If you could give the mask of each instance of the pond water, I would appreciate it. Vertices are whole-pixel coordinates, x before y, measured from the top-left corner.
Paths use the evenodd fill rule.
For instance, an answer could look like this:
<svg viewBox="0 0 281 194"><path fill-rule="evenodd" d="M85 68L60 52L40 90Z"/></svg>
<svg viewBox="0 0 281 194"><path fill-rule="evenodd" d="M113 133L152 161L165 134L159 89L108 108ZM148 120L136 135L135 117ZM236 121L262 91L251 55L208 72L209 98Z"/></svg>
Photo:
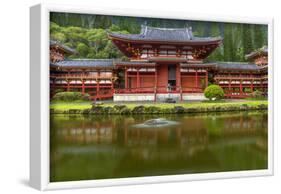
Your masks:
<svg viewBox="0 0 281 194"><path fill-rule="evenodd" d="M267 169L267 127L268 117L267 112L237 112L235 113L206 114L160 115L141 115L131 116L115 115L105 116L51 115L50 146L50 182L115 178L183 174L229 171ZM153 119L159 119L164 125L153 126Z"/></svg>

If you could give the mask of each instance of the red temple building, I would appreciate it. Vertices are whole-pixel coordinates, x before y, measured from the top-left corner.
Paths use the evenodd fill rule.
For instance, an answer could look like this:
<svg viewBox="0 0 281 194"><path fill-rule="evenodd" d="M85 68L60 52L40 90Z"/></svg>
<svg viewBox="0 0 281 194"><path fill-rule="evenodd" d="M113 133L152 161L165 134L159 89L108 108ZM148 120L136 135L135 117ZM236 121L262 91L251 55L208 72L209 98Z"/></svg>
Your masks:
<svg viewBox="0 0 281 194"><path fill-rule="evenodd" d="M89 93L93 100L112 99L115 101L165 101L165 99L171 98L177 101L186 100L201 100L205 98L203 92L210 82L216 83L224 89L226 98L244 98L249 96L249 94L256 90L267 92L267 48L263 48L246 56L251 63L230 62L210 63L204 63L204 61L222 42L222 38L218 37L194 37L191 28L156 28L143 25L140 34L130 34L108 33L108 37L124 55L128 57L130 61L123 61L115 59L89 59L65 60L65 56L75 53L75 51L57 42L51 41L50 45L51 69L50 82L52 95L59 89L65 91L78 91L84 93Z"/></svg>

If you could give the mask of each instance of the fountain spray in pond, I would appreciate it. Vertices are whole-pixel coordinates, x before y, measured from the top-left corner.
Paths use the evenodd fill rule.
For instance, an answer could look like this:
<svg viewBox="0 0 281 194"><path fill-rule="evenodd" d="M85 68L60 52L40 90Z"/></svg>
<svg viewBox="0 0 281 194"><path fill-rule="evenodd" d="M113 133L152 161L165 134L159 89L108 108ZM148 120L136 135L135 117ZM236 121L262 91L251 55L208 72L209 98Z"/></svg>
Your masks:
<svg viewBox="0 0 281 194"><path fill-rule="evenodd" d="M158 118L156 119L152 119L148 120L143 123L134 125L133 127L138 128L150 128L154 127L152 128L159 127L165 127L174 125L178 125L179 123L175 121L165 120L167 119L162 118Z"/></svg>

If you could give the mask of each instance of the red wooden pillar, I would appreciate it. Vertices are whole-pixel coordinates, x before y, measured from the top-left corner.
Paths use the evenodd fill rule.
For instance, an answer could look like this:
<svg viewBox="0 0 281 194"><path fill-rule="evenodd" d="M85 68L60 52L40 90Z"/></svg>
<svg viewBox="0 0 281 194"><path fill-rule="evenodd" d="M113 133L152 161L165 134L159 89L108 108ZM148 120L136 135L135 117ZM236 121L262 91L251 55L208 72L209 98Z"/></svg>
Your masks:
<svg viewBox="0 0 281 194"><path fill-rule="evenodd" d="M205 75L205 87L208 87L208 70L206 68Z"/></svg>
<svg viewBox="0 0 281 194"><path fill-rule="evenodd" d="M177 66L177 80L178 84L177 84L179 89L180 95L180 100L182 101L183 100L182 95L181 79L181 67L179 63Z"/></svg>
<svg viewBox="0 0 281 194"><path fill-rule="evenodd" d="M230 99L232 95L232 89L231 84L232 80L230 79L229 78L228 88L228 92Z"/></svg>
<svg viewBox="0 0 281 194"><path fill-rule="evenodd" d="M158 74L157 70L157 66L155 64L155 73L154 86L154 102L156 102L157 92L157 85L158 79L157 72Z"/></svg>
<svg viewBox="0 0 281 194"><path fill-rule="evenodd" d="M125 73L124 71L125 75L125 88L127 91L128 87L128 78L127 67L125 67Z"/></svg>
<svg viewBox="0 0 281 194"><path fill-rule="evenodd" d="M86 80L82 79L82 94L86 93L85 92L85 81Z"/></svg>
<svg viewBox="0 0 281 194"><path fill-rule="evenodd" d="M198 73L196 68L195 73L195 83L196 81L195 86L197 89L198 87Z"/></svg>
<svg viewBox="0 0 281 194"><path fill-rule="evenodd" d="M99 85L100 80L98 79L95 81L97 82L96 89L96 94L97 92L96 99L100 98L99 97L100 83Z"/></svg>
<svg viewBox="0 0 281 194"><path fill-rule="evenodd" d="M251 79L251 92L255 91L254 90L253 85L253 79Z"/></svg>
<svg viewBox="0 0 281 194"><path fill-rule="evenodd" d="M253 74L250 74L251 84L250 88L251 86L251 92L253 92Z"/></svg>
<svg viewBox="0 0 281 194"><path fill-rule="evenodd" d="M228 89L230 90L228 92L229 94L230 99L232 96L233 89L231 85L232 80L231 79L231 75L232 74L228 73L228 77L230 78L229 81Z"/></svg>
<svg viewBox="0 0 281 194"><path fill-rule="evenodd" d="M111 89L112 95L114 92L114 81L115 80L111 79Z"/></svg>
<svg viewBox="0 0 281 194"><path fill-rule="evenodd" d="M67 80L67 92L71 91L70 90L70 82L71 81Z"/></svg>
<svg viewBox="0 0 281 194"><path fill-rule="evenodd" d="M243 90L242 87L242 82L243 80L241 78L240 83L240 94L241 96L243 91L241 90Z"/></svg>
<svg viewBox="0 0 281 194"><path fill-rule="evenodd" d="M71 91L70 90L70 82L67 78L67 92ZM68 77L70 76L70 71L67 71Z"/></svg>
<svg viewBox="0 0 281 194"><path fill-rule="evenodd" d="M141 68L137 68L137 90L139 90L140 84L140 78L139 75L140 77L139 73L139 69Z"/></svg>
<svg viewBox="0 0 281 194"><path fill-rule="evenodd" d="M100 96L99 95L100 86L100 82L99 84L100 80L100 70L98 70L98 72L96 73L98 73L97 77L98 77L96 80L97 83L96 84L97 87L96 88L97 95L96 98L97 100Z"/></svg>

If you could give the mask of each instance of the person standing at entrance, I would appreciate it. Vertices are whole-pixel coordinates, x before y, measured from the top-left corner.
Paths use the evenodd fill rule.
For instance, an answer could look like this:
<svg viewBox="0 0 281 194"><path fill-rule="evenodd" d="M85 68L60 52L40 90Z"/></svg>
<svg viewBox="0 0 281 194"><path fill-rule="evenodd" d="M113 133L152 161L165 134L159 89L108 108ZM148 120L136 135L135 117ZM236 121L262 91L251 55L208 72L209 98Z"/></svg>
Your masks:
<svg viewBox="0 0 281 194"><path fill-rule="evenodd" d="M168 83L167 86L167 92L171 92L172 90L172 88L170 87L172 87L170 83Z"/></svg>

